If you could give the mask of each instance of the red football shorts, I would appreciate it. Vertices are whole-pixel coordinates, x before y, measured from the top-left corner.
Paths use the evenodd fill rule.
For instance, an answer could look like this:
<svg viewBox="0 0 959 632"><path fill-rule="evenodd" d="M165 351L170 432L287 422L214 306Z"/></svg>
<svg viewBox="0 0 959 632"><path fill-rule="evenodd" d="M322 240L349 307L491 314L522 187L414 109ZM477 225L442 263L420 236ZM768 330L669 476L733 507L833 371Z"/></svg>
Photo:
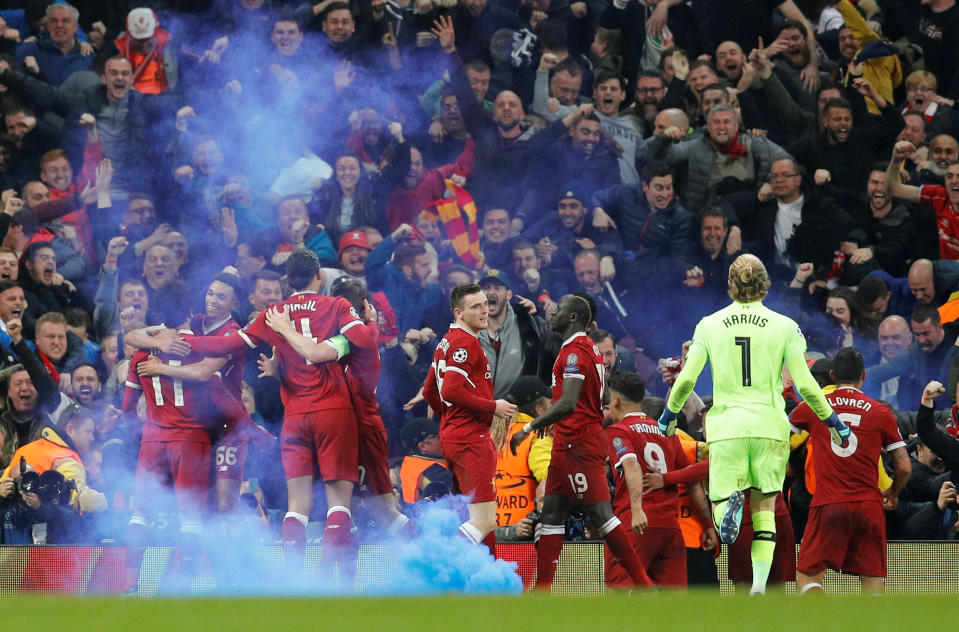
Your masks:
<svg viewBox="0 0 959 632"><path fill-rule="evenodd" d="M443 456L452 475L453 481L454 493L472 496L472 503L494 502L497 498L494 480L497 460L497 452L491 439L469 443L442 443Z"/></svg>
<svg viewBox="0 0 959 632"><path fill-rule="evenodd" d="M886 525L884 511L880 502L872 501L832 503L811 508L799 555L798 570L808 575L814 575L828 568L850 574L886 577Z"/></svg>
<svg viewBox="0 0 959 632"><path fill-rule="evenodd" d="M356 419L352 409L329 409L301 416L285 418L281 433L281 458L287 479L315 475L317 466L321 480L326 481L345 480L358 482L358 441Z"/></svg>
<svg viewBox="0 0 959 632"><path fill-rule="evenodd" d="M245 431L233 431L219 437L214 446L214 470L216 479L237 480L242 481L249 448L249 438Z"/></svg>
<svg viewBox="0 0 959 632"><path fill-rule="evenodd" d="M380 432L364 433L359 434L358 456L359 468L359 481L358 492L376 495L392 493L393 488L390 476L388 461L388 441L386 432L384 428ZM379 425L382 429L382 421Z"/></svg>
<svg viewBox="0 0 959 632"><path fill-rule="evenodd" d="M566 495L571 504L587 506L610 500L610 495L605 468L608 451L607 439L604 432L597 430L574 438L576 442L563 444L554 443L547 475L545 493L549 495Z"/></svg>
<svg viewBox="0 0 959 632"><path fill-rule="evenodd" d="M631 543L653 583L657 586L676 588L687 588L686 546L680 529L661 527L648 527L644 535L628 530ZM626 571L615 558L607 545L604 549L605 579L607 585L618 588L628 589L633 587L633 583ZM624 519L623 524L628 529L628 523Z"/></svg>
<svg viewBox="0 0 959 632"><path fill-rule="evenodd" d="M777 533L773 561L768 580L772 584L782 583L796 580L796 547L794 534L790 514L777 511L775 517ZM751 518L744 513L742 526L738 538L733 544L728 546L728 580L737 583L752 583L751 548L753 533Z"/></svg>
<svg viewBox="0 0 959 632"><path fill-rule="evenodd" d="M173 489L178 511L182 513L201 512L207 508L210 485L209 467L211 447L209 442L191 441L146 441L141 444L138 458L135 482L135 497L138 508L149 509L152 502L164 497L169 489Z"/></svg>

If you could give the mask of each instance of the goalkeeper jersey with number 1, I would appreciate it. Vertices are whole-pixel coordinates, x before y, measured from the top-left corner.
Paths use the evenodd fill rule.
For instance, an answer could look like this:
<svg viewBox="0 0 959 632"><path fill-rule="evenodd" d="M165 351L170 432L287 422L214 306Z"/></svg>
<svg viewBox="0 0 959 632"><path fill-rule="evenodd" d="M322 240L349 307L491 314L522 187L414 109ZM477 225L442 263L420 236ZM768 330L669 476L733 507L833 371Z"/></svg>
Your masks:
<svg viewBox="0 0 959 632"><path fill-rule="evenodd" d="M787 367L798 390L822 420L833 412L809 370L805 360L806 341L801 331L793 320L768 308L757 301L748 303L735 302L723 309L703 318L697 325L686 361L670 394L668 406L671 411L679 411L692 389L707 360L710 362L713 379L713 405L706 417L706 438L708 442L735 438L754 437L788 441L790 430L783 397L782 366Z"/></svg>

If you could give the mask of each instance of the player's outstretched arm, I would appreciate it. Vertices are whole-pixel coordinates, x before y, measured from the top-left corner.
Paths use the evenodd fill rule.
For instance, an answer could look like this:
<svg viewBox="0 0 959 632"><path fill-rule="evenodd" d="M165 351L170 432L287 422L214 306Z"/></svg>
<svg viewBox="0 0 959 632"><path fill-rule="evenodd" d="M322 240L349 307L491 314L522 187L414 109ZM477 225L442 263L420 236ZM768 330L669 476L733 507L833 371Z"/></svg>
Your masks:
<svg viewBox="0 0 959 632"><path fill-rule="evenodd" d="M190 347L182 341L175 330L163 327L151 326L130 331L123 336L124 344L128 344L138 349L146 350L155 349L165 353L182 357L188 355L190 351Z"/></svg>
<svg viewBox="0 0 959 632"><path fill-rule="evenodd" d="M338 335L321 342L317 342L298 333L293 327L287 309L285 305L282 311L273 306L265 312L265 323L274 331L281 335L299 355L314 363L320 363L336 361L349 352L349 343L344 336Z"/></svg>
<svg viewBox="0 0 959 632"><path fill-rule="evenodd" d="M137 365L137 372L140 377L148 377L156 375L160 375L183 380L199 382L208 382L227 363L227 358L204 358L200 361L185 365L172 365L164 363L154 356L151 356Z"/></svg>
<svg viewBox="0 0 959 632"><path fill-rule="evenodd" d="M795 334L786 344L784 362L789 370L795 386L813 412L828 426L833 443L843 448L847 446L851 432L848 426L840 420L827 401L822 390L812 376L804 356L806 348L805 340L797 326Z"/></svg>
<svg viewBox="0 0 959 632"><path fill-rule="evenodd" d="M945 392L943 385L937 381L933 381L926 385L922 395L921 404L918 410L916 421L918 435L928 448L945 461L948 469L953 469L959 461L959 442L938 428L935 423L935 399Z"/></svg>
<svg viewBox="0 0 959 632"><path fill-rule="evenodd" d="M574 411L584 384L584 379L567 376L563 378L561 397L552 404L548 410L532 421L527 423L523 428L512 436L510 443L511 452L515 455L519 446L531 433L542 431L568 416Z"/></svg>
<svg viewBox="0 0 959 632"><path fill-rule="evenodd" d="M708 358L708 352L699 326L697 326L694 336L683 366L672 387L665 407L659 421L660 430L667 436L672 436L675 431L675 419L689 397Z"/></svg>

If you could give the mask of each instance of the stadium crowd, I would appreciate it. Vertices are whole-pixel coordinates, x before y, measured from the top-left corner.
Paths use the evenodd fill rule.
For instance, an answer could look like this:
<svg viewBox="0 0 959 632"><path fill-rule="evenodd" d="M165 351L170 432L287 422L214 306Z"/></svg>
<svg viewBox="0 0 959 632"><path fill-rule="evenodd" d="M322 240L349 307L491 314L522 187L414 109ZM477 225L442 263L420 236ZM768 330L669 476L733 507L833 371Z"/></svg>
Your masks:
<svg viewBox="0 0 959 632"><path fill-rule="evenodd" d="M728 303L727 272L736 255L752 252L764 260L773 284L765 303L800 323L813 376L828 389L834 354L853 345L865 357L864 393L890 405L911 451L912 476L887 518L889 539L955 539L959 525L951 441L959 436L959 186L959 8L954 0L720 0L351 0L212 0L132 2L125 0L12 0L0 14L0 206L0 444L2 544L124 541L129 526L153 528L152 542L172 542L203 519L166 506L149 518L136 513L134 475L150 402L137 404L138 387L162 405L161 379L194 414L218 421L196 431L210 452L211 507L272 528L272 542L290 510L279 444L285 409L266 333L243 339L253 348L229 358L180 364L183 340L150 328L162 324L203 337L242 329L306 284L291 281L286 264L300 248L314 252L321 265L320 293L342 295L377 331L381 369L375 394L387 434L393 486L404 510L418 500L450 494L450 478L422 389L436 347L453 321L450 292L461 283L479 283L489 300L489 328L480 333L496 396L519 407L511 434L549 407L549 380L562 340L547 324L562 296L577 291L596 305L591 335L610 373L636 372L644 379L635 408L655 419L683 361L684 345L700 318ZM516 481L498 492L497 538L532 541L550 449L550 437L531 437L516 457L503 452L497 479ZM715 582L715 532L699 515L704 499L696 481L679 489L691 582ZM800 543L816 479L799 429L778 516ZM688 400L680 426L694 463L710 398L705 392ZM940 434L916 421L927 383L946 385L934 401ZM566 526L567 540L596 537L585 515L573 513ZM353 525L386 527L375 505L353 510ZM801 402L786 375L785 399L790 410ZM794 561L772 574L774 582L795 577ZM34 482L20 464L42 473Z"/></svg>

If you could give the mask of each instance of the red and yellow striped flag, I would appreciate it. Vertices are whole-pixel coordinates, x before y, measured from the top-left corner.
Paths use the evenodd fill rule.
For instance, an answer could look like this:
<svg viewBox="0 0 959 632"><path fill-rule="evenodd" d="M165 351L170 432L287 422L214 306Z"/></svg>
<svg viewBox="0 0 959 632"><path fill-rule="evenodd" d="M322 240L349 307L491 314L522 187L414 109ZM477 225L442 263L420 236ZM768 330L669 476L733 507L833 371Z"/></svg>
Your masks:
<svg viewBox="0 0 959 632"><path fill-rule="evenodd" d="M452 197L435 201L421 214L435 220L437 218L442 222L455 251L464 264L475 269L481 268L484 262L484 256L480 249L478 229L476 221L477 210L473 199L467 190L446 178L445 184Z"/></svg>

